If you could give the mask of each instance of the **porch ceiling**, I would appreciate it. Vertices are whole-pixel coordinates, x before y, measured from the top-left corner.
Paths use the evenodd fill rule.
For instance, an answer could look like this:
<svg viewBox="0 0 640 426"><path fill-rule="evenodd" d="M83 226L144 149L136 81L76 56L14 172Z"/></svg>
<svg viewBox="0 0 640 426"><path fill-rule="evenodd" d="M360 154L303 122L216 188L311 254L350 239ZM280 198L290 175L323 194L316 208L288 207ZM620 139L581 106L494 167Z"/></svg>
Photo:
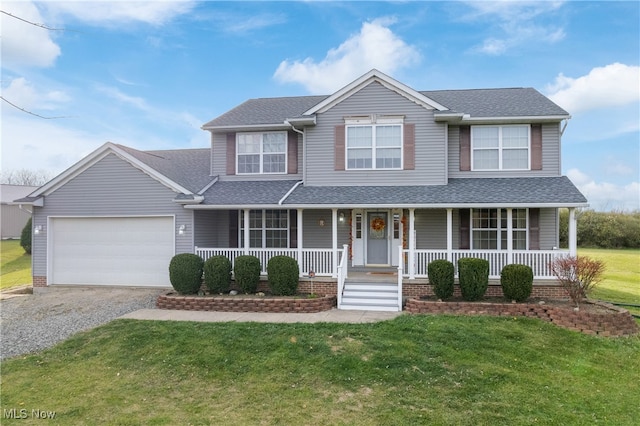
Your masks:
<svg viewBox="0 0 640 426"><path fill-rule="evenodd" d="M300 185L284 201L284 206L326 205L331 206L370 206L379 205L399 207L412 205L425 206L516 206L529 206L582 207L588 205L586 199L566 176L559 177L497 178L470 178L450 179L447 185L417 186L330 186L316 187Z"/></svg>

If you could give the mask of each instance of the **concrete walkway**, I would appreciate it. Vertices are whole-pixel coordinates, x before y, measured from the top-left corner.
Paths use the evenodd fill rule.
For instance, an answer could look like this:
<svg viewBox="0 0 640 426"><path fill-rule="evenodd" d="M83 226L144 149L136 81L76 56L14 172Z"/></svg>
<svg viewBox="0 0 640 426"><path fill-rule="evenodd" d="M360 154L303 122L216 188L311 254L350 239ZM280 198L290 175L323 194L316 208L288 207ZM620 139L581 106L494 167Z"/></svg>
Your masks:
<svg viewBox="0 0 640 426"><path fill-rule="evenodd" d="M315 323L319 322L338 323L370 323L392 319L402 314L402 312L382 312L374 311L342 310L334 309L317 313L262 313L195 311L155 309L142 309L124 315L119 318L147 320L185 321L208 322L252 322L275 323Z"/></svg>

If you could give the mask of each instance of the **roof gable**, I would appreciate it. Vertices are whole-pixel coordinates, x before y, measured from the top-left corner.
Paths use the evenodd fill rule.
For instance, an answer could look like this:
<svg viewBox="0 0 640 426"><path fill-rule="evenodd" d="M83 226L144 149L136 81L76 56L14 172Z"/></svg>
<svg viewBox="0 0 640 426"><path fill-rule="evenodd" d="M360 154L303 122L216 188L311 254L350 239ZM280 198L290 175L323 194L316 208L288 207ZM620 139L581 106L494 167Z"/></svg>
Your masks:
<svg viewBox="0 0 640 426"><path fill-rule="evenodd" d="M35 198L50 194L98 162L109 154L114 154L142 171L154 179L176 192L184 194L192 194L193 192L182 185L174 181L130 153L136 150L109 142L107 142L94 151L31 194L31 197ZM144 152L137 151L139 154Z"/></svg>
<svg viewBox="0 0 640 426"><path fill-rule="evenodd" d="M375 69L373 69L348 85L339 90L303 113L302 115L311 115L324 112L372 83L376 82L414 102L428 109L442 111L449 109L425 95Z"/></svg>

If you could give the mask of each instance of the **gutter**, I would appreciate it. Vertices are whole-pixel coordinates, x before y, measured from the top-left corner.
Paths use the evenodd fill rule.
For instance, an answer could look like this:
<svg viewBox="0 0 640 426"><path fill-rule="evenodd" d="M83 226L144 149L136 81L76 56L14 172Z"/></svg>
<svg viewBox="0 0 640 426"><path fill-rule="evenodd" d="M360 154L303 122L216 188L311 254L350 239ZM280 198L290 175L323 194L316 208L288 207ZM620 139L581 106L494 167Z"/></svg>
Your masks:
<svg viewBox="0 0 640 426"><path fill-rule="evenodd" d="M303 181L298 181L278 202L278 205L282 205L284 202L289 196L299 185L303 183Z"/></svg>

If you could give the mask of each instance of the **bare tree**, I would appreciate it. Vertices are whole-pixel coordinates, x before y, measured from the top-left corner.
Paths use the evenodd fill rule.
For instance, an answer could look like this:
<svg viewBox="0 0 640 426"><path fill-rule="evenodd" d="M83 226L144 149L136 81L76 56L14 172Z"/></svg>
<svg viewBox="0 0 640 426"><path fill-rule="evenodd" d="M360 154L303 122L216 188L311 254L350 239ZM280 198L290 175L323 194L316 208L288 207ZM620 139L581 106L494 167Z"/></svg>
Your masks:
<svg viewBox="0 0 640 426"><path fill-rule="evenodd" d="M19 169L17 170L3 171L1 175L0 182L3 184L33 186L41 186L50 180L52 176L50 172L43 170L39 170Z"/></svg>

